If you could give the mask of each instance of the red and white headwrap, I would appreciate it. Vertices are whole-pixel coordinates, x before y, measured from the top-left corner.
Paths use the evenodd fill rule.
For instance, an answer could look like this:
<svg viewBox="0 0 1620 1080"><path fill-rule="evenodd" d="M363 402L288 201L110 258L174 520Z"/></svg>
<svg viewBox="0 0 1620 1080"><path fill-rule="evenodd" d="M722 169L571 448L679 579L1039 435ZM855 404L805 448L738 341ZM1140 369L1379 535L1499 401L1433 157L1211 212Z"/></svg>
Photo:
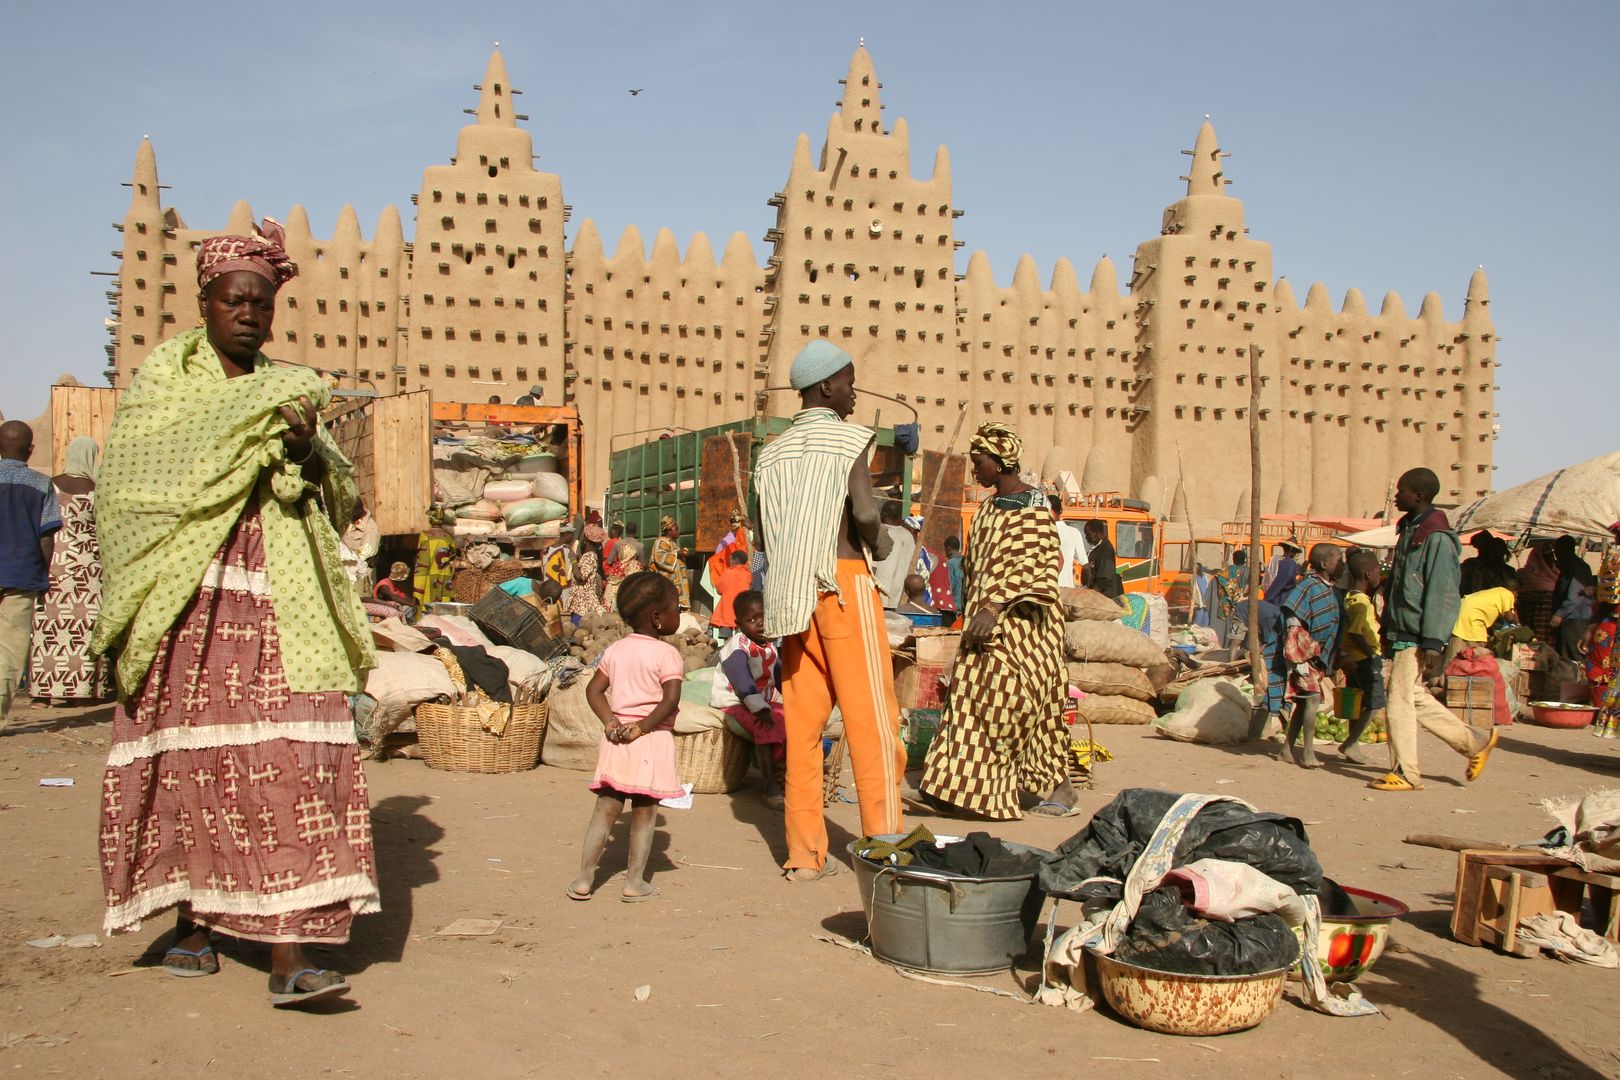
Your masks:
<svg viewBox="0 0 1620 1080"><path fill-rule="evenodd" d="M284 230L279 222L267 217L254 235L225 235L209 238L200 243L197 253L197 270L199 289L205 289L214 279L234 271L248 271L264 277L277 287L297 275L297 267L288 256L284 246Z"/></svg>

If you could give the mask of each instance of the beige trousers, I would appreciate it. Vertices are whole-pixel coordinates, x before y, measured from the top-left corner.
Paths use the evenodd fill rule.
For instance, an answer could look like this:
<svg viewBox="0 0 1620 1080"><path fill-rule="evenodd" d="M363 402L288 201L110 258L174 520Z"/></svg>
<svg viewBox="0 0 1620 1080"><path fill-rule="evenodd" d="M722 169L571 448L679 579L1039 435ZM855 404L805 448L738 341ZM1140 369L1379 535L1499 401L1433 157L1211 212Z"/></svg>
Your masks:
<svg viewBox="0 0 1620 1080"><path fill-rule="evenodd" d="M1459 719L1434 697L1423 680L1418 649L1414 647L1395 652L1390 668L1386 722L1393 769L1415 786L1421 786L1422 781L1417 762L1417 729L1420 724L1460 754L1470 757L1484 747L1486 737Z"/></svg>
<svg viewBox="0 0 1620 1080"><path fill-rule="evenodd" d="M4 731L10 706L21 680L27 671L35 609L39 592L0 588L0 732Z"/></svg>

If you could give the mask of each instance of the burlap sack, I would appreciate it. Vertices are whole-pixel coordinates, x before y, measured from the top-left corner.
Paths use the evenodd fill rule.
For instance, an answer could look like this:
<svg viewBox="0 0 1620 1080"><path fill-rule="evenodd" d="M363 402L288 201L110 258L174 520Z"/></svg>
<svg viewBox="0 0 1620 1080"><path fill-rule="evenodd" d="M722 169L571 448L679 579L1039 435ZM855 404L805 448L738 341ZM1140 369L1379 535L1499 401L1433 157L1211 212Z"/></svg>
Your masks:
<svg viewBox="0 0 1620 1080"><path fill-rule="evenodd" d="M1088 663L1072 662L1067 665L1069 683L1087 694L1126 696L1144 701L1151 701L1156 693L1148 677L1142 670L1115 663Z"/></svg>
<svg viewBox="0 0 1620 1080"><path fill-rule="evenodd" d="M1117 663L1140 669L1145 669L1165 662L1164 653L1145 634L1116 622L1108 621L1070 621L1065 626L1065 645L1069 659L1086 663Z"/></svg>
<svg viewBox="0 0 1620 1080"><path fill-rule="evenodd" d="M590 678L582 677L566 690L553 690L550 696L550 709L543 740L541 758L543 764L579 771L594 771L603 730L601 721L595 715L586 699L585 692Z"/></svg>
<svg viewBox="0 0 1620 1080"><path fill-rule="evenodd" d="M1129 697L1114 695L1090 695L1076 702L1077 718L1095 725L1146 725L1156 720L1156 712L1148 703Z"/></svg>
<svg viewBox="0 0 1620 1080"><path fill-rule="evenodd" d="M1126 610L1115 601L1090 588L1060 589L1060 598L1067 620L1109 621L1122 619Z"/></svg>

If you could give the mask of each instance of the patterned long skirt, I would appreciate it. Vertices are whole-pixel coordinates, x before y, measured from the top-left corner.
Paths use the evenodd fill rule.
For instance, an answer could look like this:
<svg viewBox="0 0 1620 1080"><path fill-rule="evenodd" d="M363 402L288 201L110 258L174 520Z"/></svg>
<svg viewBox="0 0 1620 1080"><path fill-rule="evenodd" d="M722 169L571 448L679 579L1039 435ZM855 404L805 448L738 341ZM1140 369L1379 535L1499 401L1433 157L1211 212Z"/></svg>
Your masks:
<svg viewBox="0 0 1620 1080"><path fill-rule="evenodd" d="M984 650L959 652L953 670L949 701L928 755L921 787L925 793L961 809L996 820L1020 819L1019 789L1044 793L1065 779L1070 736L1063 719L1066 691L1061 614L1056 607L1015 606L1004 612L996 636Z"/></svg>
<svg viewBox="0 0 1620 1080"><path fill-rule="evenodd" d="M267 942L346 942L353 915L379 911L368 798L349 706L343 692L295 693L288 689L264 559L258 507L251 502L204 576L197 594L164 637L139 696L117 710L103 790L100 844L108 932L138 929L142 919L176 905L192 921L236 937Z"/></svg>
<svg viewBox="0 0 1620 1080"><path fill-rule="evenodd" d="M29 689L34 698L100 700L108 696L108 661L91 655L89 645L101 603L102 577L94 524L93 492L66 498L61 511L63 526L56 536L50 570L50 586L36 611L30 655Z"/></svg>

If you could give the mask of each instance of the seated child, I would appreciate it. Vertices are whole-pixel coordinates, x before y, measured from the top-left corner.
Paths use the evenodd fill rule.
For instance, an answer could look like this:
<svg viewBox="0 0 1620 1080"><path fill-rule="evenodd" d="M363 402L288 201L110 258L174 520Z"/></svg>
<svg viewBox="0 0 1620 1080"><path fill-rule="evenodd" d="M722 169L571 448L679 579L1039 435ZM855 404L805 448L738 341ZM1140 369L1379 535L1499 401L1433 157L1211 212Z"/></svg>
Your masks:
<svg viewBox="0 0 1620 1080"><path fill-rule="evenodd" d="M378 582L373 592L374 599L386 603L409 607L416 603L411 591L411 568L401 560L392 563L388 577Z"/></svg>
<svg viewBox="0 0 1620 1080"><path fill-rule="evenodd" d="M718 596L718 601L709 624L718 639L723 642L731 637L736 630L737 622L734 610L737 597L751 588L753 576L749 569L750 553L739 550L731 553L726 568L714 583Z"/></svg>
<svg viewBox="0 0 1620 1080"><path fill-rule="evenodd" d="M767 807L780 811L785 805L778 771L785 761L785 733L778 650L764 632L764 605L762 593L748 589L735 597L734 608L738 632L729 637L720 652L709 703L745 730L756 744L756 760L764 780Z"/></svg>
<svg viewBox="0 0 1620 1080"><path fill-rule="evenodd" d="M927 603L928 588L926 579L921 574L910 574L904 580L905 599L896 610L899 615L935 615L939 612Z"/></svg>

